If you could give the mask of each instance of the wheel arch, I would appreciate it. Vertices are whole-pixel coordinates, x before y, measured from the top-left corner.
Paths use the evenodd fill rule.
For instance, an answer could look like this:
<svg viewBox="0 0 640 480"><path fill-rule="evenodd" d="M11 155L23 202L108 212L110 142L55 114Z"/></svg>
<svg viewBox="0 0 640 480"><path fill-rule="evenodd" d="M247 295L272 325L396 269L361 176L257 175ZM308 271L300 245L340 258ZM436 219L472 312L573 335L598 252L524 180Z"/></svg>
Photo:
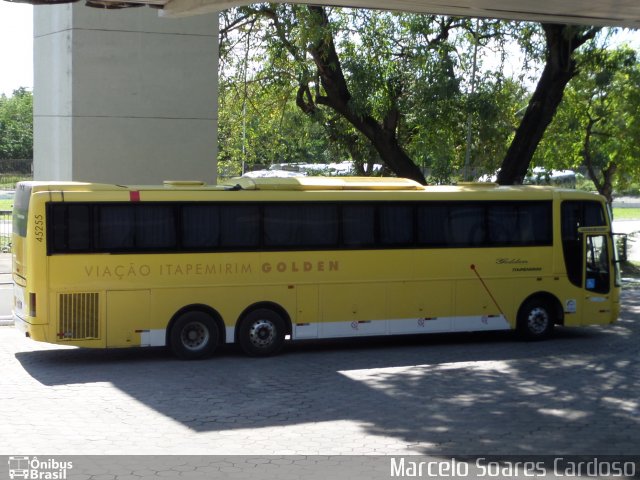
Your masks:
<svg viewBox="0 0 640 480"><path fill-rule="evenodd" d="M279 314L284 319L286 326L286 330L285 334L290 335L292 334L292 323L290 315L285 308L274 302L266 301L262 301L252 304L243 310L236 321L234 333L234 339L238 339L238 332L241 322L247 315L253 311L261 309L266 309L271 310Z"/></svg>
<svg viewBox="0 0 640 480"><path fill-rule="evenodd" d="M521 301L517 313L516 318L520 318L523 307L529 302L536 299L540 299L544 301L553 308L554 318L554 323L557 325L564 325L564 311L561 301L553 294L546 291L540 291L533 293Z"/></svg>
<svg viewBox="0 0 640 480"><path fill-rule="evenodd" d="M191 304L183 307L174 313L167 326L165 336L165 341L166 345L170 345L170 336L173 326L179 317L188 312L195 311L206 313L213 319L217 326L219 331L219 337L220 344L226 343L226 329L222 317L217 310L208 305L202 304Z"/></svg>

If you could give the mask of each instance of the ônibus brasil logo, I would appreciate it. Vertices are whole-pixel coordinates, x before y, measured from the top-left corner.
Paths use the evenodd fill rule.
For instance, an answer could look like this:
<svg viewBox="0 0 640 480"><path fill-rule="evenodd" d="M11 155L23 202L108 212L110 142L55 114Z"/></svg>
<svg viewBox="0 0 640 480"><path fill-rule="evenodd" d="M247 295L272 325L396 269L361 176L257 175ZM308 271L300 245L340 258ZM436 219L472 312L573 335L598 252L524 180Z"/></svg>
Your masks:
<svg viewBox="0 0 640 480"><path fill-rule="evenodd" d="M73 468L72 462L68 461L59 461L55 459L49 458L41 460L37 457L19 456L10 456L8 460L9 476L10 480L17 479L44 480L63 480L67 479L67 471Z"/></svg>

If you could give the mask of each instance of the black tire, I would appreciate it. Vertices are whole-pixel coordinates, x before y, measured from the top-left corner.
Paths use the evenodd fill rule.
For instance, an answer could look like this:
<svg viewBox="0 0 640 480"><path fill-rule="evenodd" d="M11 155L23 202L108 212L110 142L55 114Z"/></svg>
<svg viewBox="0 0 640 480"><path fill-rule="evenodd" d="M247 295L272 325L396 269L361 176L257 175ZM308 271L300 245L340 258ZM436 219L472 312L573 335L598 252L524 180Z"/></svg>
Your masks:
<svg viewBox="0 0 640 480"><path fill-rule="evenodd" d="M207 313L200 311L189 311L180 315L173 324L170 334L170 346L171 350L176 357L187 360L200 359L211 356L219 344L220 336L218 327L214 319Z"/></svg>
<svg viewBox="0 0 640 480"><path fill-rule="evenodd" d="M556 320L554 310L550 302L543 298L539 297L534 297L524 302L518 313L517 324L517 331L520 337L526 340L542 340L547 338L552 334Z"/></svg>
<svg viewBox="0 0 640 480"><path fill-rule="evenodd" d="M286 323L281 315L269 309L261 308L250 312L243 317L240 324L237 332L238 336L237 341L244 352L250 356L267 356L276 354L281 350L284 344L286 331Z"/></svg>

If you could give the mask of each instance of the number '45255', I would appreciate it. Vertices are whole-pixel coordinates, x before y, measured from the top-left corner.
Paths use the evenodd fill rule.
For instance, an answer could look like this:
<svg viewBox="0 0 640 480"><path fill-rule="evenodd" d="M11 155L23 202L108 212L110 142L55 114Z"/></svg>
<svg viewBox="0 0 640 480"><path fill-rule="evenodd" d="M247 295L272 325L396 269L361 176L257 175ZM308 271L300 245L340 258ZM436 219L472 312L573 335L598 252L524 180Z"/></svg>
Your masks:
<svg viewBox="0 0 640 480"><path fill-rule="evenodd" d="M35 215L34 218L34 224L35 228L34 232L35 234L35 238L37 241L42 242L44 238L44 222L43 215Z"/></svg>

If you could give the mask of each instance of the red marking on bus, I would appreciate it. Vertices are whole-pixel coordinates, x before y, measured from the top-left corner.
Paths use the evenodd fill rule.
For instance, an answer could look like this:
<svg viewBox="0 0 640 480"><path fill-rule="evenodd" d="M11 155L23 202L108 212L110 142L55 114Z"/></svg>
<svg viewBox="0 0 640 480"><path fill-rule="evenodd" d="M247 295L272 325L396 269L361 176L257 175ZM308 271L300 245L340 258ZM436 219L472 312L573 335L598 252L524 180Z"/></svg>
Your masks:
<svg viewBox="0 0 640 480"><path fill-rule="evenodd" d="M139 202L140 200L140 192L138 191L131 191L130 194L130 201L133 202Z"/></svg>

